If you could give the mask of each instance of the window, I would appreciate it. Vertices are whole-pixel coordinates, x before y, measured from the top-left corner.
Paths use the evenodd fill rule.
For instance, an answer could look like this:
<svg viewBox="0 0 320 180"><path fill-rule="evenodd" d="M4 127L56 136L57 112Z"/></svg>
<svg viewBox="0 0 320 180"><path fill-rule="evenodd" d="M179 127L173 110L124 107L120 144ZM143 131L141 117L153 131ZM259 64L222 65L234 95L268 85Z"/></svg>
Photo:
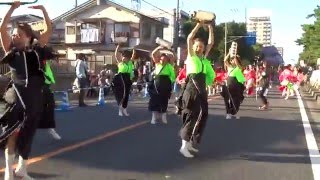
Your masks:
<svg viewBox="0 0 320 180"><path fill-rule="evenodd" d="M109 55L106 55L104 61L106 62L103 64L113 64L113 56Z"/></svg>
<svg viewBox="0 0 320 180"><path fill-rule="evenodd" d="M163 27L161 25L157 25L156 30L156 36L159 37L163 38Z"/></svg>
<svg viewBox="0 0 320 180"><path fill-rule="evenodd" d="M130 25L126 23L115 23L114 29L115 35L115 37L129 37L130 31Z"/></svg>
<svg viewBox="0 0 320 180"><path fill-rule="evenodd" d="M139 30L139 24L137 23L133 23L135 24L131 24L130 27L130 32L131 36L129 37L138 38L139 38L140 35Z"/></svg>
<svg viewBox="0 0 320 180"><path fill-rule="evenodd" d="M142 39L150 39L151 37L151 26L145 22L143 23L142 24L141 29L142 27L141 35Z"/></svg>
<svg viewBox="0 0 320 180"><path fill-rule="evenodd" d="M70 35L74 35L75 33L75 27L73 26L67 26L67 34Z"/></svg>

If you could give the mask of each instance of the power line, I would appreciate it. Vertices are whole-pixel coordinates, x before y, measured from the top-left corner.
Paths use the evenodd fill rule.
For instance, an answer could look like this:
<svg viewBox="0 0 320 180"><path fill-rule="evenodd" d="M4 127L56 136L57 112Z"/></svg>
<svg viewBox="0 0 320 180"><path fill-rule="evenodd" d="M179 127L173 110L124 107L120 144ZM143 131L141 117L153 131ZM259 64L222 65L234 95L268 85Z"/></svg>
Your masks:
<svg viewBox="0 0 320 180"><path fill-rule="evenodd" d="M150 3L145 0L142 0L143 2L155 8L168 14L174 16L173 14L169 13L169 12L157 7L157 6L154 5Z"/></svg>

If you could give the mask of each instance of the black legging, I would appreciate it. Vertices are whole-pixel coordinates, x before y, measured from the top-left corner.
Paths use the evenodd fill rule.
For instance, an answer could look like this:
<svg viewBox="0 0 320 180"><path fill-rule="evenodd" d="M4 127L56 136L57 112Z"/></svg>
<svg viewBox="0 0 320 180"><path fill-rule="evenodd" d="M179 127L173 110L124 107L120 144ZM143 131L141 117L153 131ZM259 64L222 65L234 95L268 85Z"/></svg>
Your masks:
<svg viewBox="0 0 320 180"><path fill-rule="evenodd" d="M118 73L120 74L116 75L113 81L113 91L118 104L120 106L127 109L129 97L131 89L132 84L129 73Z"/></svg>
<svg viewBox="0 0 320 180"><path fill-rule="evenodd" d="M243 93L245 88L243 84L239 83L235 77L229 77L228 80L227 87L226 85L222 86L222 91L221 95L223 96L225 104L226 112L227 114L231 114L233 115L237 114L240 108L240 106L244 98Z"/></svg>
<svg viewBox="0 0 320 180"><path fill-rule="evenodd" d="M170 79L169 76L165 75L159 75L155 81L154 79L154 87L152 88L149 87L149 93L150 97L148 110L158 112L160 113L164 113L167 112L168 104L169 99L170 99L172 88L172 84Z"/></svg>
<svg viewBox="0 0 320 180"><path fill-rule="evenodd" d="M19 155L24 159L28 159L30 154L33 141L42 113L43 109L43 94L42 90L44 81L43 77L29 77L29 82L27 87L19 87L20 92L24 102L26 106L25 117L24 125L22 127L19 131L18 135L17 144L17 150ZM16 102L21 104L20 101Z"/></svg>
<svg viewBox="0 0 320 180"><path fill-rule="evenodd" d="M208 104L207 99L208 99L206 90L205 85L205 75L201 73L194 75L194 77L189 77L189 79L182 96L182 105L183 109L181 114L183 122L183 125L180 131L180 135L182 139L186 141L190 141L190 140L194 143L200 143L206 124L208 116ZM195 82L198 88L197 89L194 83ZM192 78L194 81L193 83Z"/></svg>
<svg viewBox="0 0 320 180"><path fill-rule="evenodd" d="M55 119L55 111L54 113L55 106L54 95L50 88L50 87L51 86L46 84L43 89L43 111L41 120L40 120L38 128L43 129L56 128Z"/></svg>
<svg viewBox="0 0 320 180"><path fill-rule="evenodd" d="M268 89L268 85L264 85L266 86L263 86L261 91L260 91L259 95L263 104L263 105L267 105L268 103L268 101L265 95L264 95L267 89Z"/></svg>

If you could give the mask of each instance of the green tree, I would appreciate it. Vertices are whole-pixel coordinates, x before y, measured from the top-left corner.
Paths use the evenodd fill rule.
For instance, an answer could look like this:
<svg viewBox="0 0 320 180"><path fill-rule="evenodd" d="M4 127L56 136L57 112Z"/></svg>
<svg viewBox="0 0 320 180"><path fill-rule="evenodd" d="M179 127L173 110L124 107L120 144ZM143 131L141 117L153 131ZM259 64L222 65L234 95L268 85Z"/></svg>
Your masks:
<svg viewBox="0 0 320 180"><path fill-rule="evenodd" d="M305 60L306 63L311 64L315 64L318 58L320 58L320 6L318 6L314 9L314 13L307 16L307 18L315 18L315 20L313 24L304 24L301 26L303 31L302 37L297 40L296 41L297 44L303 46L303 52L301 53L299 58Z"/></svg>
<svg viewBox="0 0 320 180"><path fill-rule="evenodd" d="M256 45L251 47L247 45L246 46L246 42L245 38L235 37L236 36L246 36L246 27L245 23L228 22L227 25L228 38L227 41L227 52L230 47L232 41L236 41L238 44L238 53L242 59L245 64L248 64L253 62L254 58L255 55L260 51L262 46L260 45ZM214 60L216 64L217 63L221 64L222 61L224 57L225 47L225 23L221 23L221 24L216 25L214 29L215 43L211 53L210 54L210 58ZM186 36L191 32L195 25L195 23L191 21L188 21L184 23L183 27L183 31ZM199 37L205 40L209 39L208 38L208 31L202 28L201 28L197 34L196 33L196 37Z"/></svg>

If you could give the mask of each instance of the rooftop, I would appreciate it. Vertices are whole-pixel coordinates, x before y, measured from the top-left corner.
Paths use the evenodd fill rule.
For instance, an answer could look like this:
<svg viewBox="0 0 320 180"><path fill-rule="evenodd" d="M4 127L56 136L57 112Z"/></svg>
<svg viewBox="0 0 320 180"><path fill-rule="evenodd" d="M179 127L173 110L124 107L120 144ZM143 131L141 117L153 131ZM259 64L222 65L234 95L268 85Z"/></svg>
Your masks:
<svg viewBox="0 0 320 180"><path fill-rule="evenodd" d="M76 14L91 8L96 6L99 4L108 4L115 7L120 8L124 10L143 17L151 19L160 23L162 23L167 24L167 23L162 21L148 16L132 9L128 8L124 6L109 0L89 0L72 9L68 11L53 19L53 22L57 22L58 21L63 20Z"/></svg>
<svg viewBox="0 0 320 180"><path fill-rule="evenodd" d="M11 17L10 22L28 22L26 23L36 22L44 19L43 18L43 17L38 16L31 14L23 14L25 15L21 15L13 16ZM2 18L0 18L0 21L2 21Z"/></svg>

